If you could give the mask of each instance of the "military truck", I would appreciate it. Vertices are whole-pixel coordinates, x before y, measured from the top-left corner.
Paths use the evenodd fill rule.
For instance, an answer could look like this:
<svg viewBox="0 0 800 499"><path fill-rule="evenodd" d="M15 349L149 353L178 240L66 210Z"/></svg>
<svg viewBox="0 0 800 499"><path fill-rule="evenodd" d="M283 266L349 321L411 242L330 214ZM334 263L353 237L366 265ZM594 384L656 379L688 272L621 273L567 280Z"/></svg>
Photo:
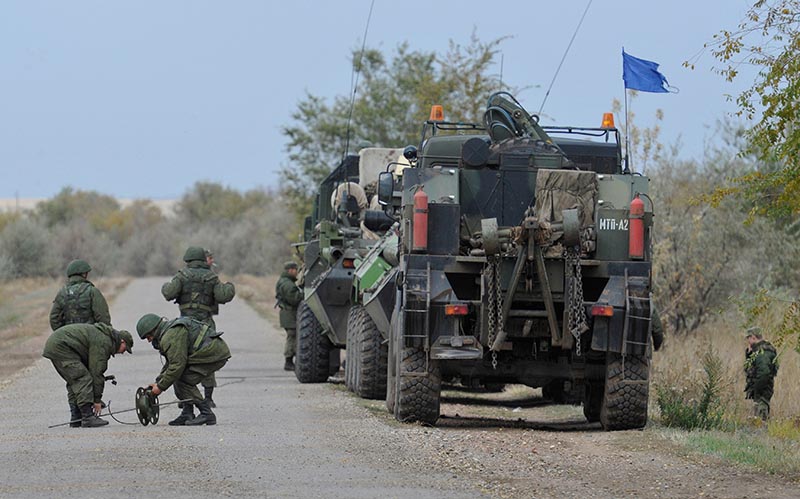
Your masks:
<svg viewBox="0 0 800 499"><path fill-rule="evenodd" d="M424 123L421 147L405 154L414 161L399 180L389 172L380 174L378 198L398 224L397 267L384 273L364 304L379 331L384 328L388 346L386 405L398 420L434 424L439 419L442 378L477 379L484 383L519 383L582 400L586 418L608 430L642 428L647 420L651 342L651 232L653 212L647 177L629 172L623 161L618 131L613 128L544 127L509 93L500 92L489 97L483 123L467 125L434 119Z"/></svg>
<svg viewBox="0 0 800 499"><path fill-rule="evenodd" d="M304 220L303 265L298 282L304 292L304 301L298 306L295 375L301 383L320 383L338 371L340 366L340 349L345 347L347 342L347 320L351 305L352 280L357 262L380 237L379 232L393 223L381 209L370 209L370 200L375 197L375 186L379 173L399 154L399 150L386 148L364 148L356 155L348 155L321 183L313 205L312 214ZM372 208L379 208L375 199Z"/></svg>

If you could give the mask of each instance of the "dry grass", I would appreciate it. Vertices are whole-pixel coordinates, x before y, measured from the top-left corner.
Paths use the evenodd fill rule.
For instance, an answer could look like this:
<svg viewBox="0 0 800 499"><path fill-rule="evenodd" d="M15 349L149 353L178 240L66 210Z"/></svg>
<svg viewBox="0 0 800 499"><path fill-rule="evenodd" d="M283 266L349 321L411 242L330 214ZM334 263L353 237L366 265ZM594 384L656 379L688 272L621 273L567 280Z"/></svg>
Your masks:
<svg viewBox="0 0 800 499"><path fill-rule="evenodd" d="M690 381L702 376L702 356L710 345L723 362L725 367L722 395L723 402L727 407L726 416L738 422L746 421L751 413L751 403L744 399L744 386L745 382L743 368L746 343L743 334L734 322L721 316L716 322L708 324L691 336L685 337L668 337L663 350L653 355L653 383L669 386L684 387L690 385ZM800 386L796 380L800 379L800 355L789 349L783 349L780 358L780 368L775 383L775 392L771 405L771 417L776 421L792 419L800 415Z"/></svg>
<svg viewBox="0 0 800 499"><path fill-rule="evenodd" d="M230 279L235 283L237 290L237 295L243 299L261 315L269 320L277 327L279 322L279 309L275 307L275 286L279 276L256 276L248 274L241 274Z"/></svg>
<svg viewBox="0 0 800 499"><path fill-rule="evenodd" d="M26 278L0 282L0 358L4 359L0 366L0 380L4 380L16 372L30 365L41 356L42 349L49 334L49 314L52 301L63 281L43 278ZM95 283L109 302L128 284L130 278L113 277L98 279Z"/></svg>

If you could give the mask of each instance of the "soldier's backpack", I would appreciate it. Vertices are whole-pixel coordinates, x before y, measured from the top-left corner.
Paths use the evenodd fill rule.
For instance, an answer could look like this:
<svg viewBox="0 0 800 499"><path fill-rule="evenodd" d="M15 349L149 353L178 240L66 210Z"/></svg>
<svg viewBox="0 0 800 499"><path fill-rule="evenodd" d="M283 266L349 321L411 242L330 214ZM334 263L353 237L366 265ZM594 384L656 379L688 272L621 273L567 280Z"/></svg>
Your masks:
<svg viewBox="0 0 800 499"><path fill-rule="evenodd" d="M63 305L65 324L84 323L94 323L94 315L92 309L92 297L91 288L94 286L89 282L79 282L65 286L62 290L62 294L64 301Z"/></svg>
<svg viewBox="0 0 800 499"><path fill-rule="evenodd" d="M218 281L217 275L211 271L203 272L196 269L180 269L179 274L181 281L181 293L176 300L182 312L191 309L198 309L213 314L219 312L214 298L214 287Z"/></svg>

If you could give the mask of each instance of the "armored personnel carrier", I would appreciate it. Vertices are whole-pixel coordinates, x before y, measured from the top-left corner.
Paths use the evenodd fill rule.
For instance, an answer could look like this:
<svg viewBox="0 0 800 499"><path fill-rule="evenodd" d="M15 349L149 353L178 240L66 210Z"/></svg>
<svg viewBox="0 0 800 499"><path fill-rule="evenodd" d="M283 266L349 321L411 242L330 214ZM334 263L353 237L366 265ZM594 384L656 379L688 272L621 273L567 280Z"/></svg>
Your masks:
<svg viewBox="0 0 800 499"><path fill-rule="evenodd" d="M304 292L304 301L298 306L295 375L301 383L320 383L338 371L340 366L340 349L347 345L347 320L351 305L352 280L357 263L393 222L377 204L375 189L378 176L385 166L400 154L400 150L387 148L364 148L356 155L347 156L326 178L321 184L313 206L313 213L305 219L304 234L303 268L298 280Z"/></svg>

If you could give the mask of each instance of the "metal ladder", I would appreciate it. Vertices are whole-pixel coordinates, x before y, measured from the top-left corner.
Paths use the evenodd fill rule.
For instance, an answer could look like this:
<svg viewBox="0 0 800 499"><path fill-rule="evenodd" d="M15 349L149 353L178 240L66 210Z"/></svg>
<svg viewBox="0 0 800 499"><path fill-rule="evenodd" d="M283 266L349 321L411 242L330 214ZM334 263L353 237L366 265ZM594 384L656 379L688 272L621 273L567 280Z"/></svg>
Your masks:
<svg viewBox="0 0 800 499"><path fill-rule="evenodd" d="M631 296L629 288L629 278L627 268L625 271L625 288L626 318L623 325L622 348L622 369L623 381L629 383L646 383L649 381L637 380L630 380L625 378L625 359L627 355L628 345L642 346L646 349L649 343L646 337L644 342L628 340L632 320L638 320L645 321L647 325L648 335L650 334L650 324L652 320L652 294L649 292L647 297L643 297ZM647 303L648 316L634 315L631 312L633 304L641 305Z"/></svg>
<svg viewBox="0 0 800 499"><path fill-rule="evenodd" d="M422 339L423 348L426 353L425 360L425 368L423 372L410 371L404 370L401 363L399 375L423 377L428 375L429 370L430 358L427 354L430 349L430 310L431 302L430 279L430 262L427 262L425 271L407 270L403 284L404 301L403 314L403 329L401 337L401 347L404 347L409 339ZM413 334L409 325L417 326L421 320L423 324L422 333ZM409 297L416 297L417 299L409 300Z"/></svg>

